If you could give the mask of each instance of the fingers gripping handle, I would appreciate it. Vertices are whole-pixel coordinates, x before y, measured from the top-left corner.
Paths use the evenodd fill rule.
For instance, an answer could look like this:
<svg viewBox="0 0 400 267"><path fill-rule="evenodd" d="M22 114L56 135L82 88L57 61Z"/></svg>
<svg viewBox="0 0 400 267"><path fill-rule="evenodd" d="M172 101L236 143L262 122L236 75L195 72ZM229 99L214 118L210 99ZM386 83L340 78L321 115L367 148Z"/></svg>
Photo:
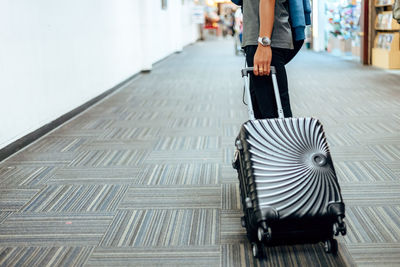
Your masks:
<svg viewBox="0 0 400 267"><path fill-rule="evenodd" d="M250 88L249 84L250 82L248 74L253 71L254 67L248 67L241 70L242 76L244 78L246 95L247 95L248 111L250 119L251 120L255 120L252 104L250 92ZM278 110L278 114L279 118L284 118L284 115L281 102L279 91L279 89L276 76L276 68L273 66L271 66L271 74L275 97Z"/></svg>
<svg viewBox="0 0 400 267"><path fill-rule="evenodd" d="M248 73L253 72L254 68L255 67L248 67L246 68L245 68L241 70L242 74L242 78L243 77L248 75ZM271 71L271 74L276 74L276 70L274 66L272 66L270 67Z"/></svg>

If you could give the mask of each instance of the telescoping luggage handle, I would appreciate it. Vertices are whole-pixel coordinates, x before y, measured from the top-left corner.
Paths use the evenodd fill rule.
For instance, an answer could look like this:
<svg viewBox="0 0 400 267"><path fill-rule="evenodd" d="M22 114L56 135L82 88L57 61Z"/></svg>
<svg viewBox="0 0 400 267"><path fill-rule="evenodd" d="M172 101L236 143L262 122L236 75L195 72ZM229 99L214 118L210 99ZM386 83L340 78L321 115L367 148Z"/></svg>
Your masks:
<svg viewBox="0 0 400 267"><path fill-rule="evenodd" d="M253 108L251 98L250 91L249 78L248 74L253 71L254 67L249 67L242 69L241 74L242 72L242 76L244 79L245 93L247 96L247 102L248 112L250 119L251 120L255 120ZM277 105L278 111L278 115L280 119L284 118L284 115L281 102L279 91L279 89L276 76L276 70L274 66L271 66L271 73L274 91L274 93Z"/></svg>

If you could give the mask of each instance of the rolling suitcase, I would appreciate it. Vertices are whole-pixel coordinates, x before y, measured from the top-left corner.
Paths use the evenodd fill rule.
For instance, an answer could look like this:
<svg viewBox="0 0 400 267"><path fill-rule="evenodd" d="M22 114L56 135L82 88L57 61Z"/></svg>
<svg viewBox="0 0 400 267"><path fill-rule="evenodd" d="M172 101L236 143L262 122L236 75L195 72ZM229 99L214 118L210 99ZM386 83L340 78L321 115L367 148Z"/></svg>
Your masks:
<svg viewBox="0 0 400 267"><path fill-rule="evenodd" d="M242 204L244 215L241 219L242 226L246 228L248 238L252 245L253 257L265 257L264 245L274 245L296 243L311 243L324 242L325 252L336 254L339 246L333 236L346 233L346 226L344 221L345 209L328 146L321 123L317 119L311 118L284 118L276 76L276 69L271 65L271 73L278 110L279 119L254 119L249 87L249 74L254 68L246 68L241 71L244 78L248 109L250 120L243 124L235 143L236 148L232 165L238 172Z"/></svg>

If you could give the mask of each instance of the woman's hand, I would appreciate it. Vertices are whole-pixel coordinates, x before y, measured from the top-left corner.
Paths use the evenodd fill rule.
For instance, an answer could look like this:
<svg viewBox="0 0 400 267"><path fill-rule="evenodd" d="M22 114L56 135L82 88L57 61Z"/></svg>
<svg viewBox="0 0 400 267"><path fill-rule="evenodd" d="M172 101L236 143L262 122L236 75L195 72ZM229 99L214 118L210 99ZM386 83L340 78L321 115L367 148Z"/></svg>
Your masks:
<svg viewBox="0 0 400 267"><path fill-rule="evenodd" d="M267 37L271 38L273 27L274 22L275 0L260 0L259 5L259 14L260 22L259 37ZM256 52L254 56L254 74L257 76L270 75L270 66L272 58L272 53L271 46L263 46L259 42Z"/></svg>
<svg viewBox="0 0 400 267"><path fill-rule="evenodd" d="M253 71L256 76L260 76L269 75L270 73L270 68L272 57L272 53L271 46L263 46L259 44L257 48L256 52L254 56L254 71Z"/></svg>

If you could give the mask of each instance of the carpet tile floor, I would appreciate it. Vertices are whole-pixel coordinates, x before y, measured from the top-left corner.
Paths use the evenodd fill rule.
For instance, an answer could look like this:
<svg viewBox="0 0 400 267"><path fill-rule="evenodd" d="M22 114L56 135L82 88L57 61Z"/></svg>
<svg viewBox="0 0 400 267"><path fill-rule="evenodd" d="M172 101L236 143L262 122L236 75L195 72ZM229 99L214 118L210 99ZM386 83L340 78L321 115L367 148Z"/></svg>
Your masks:
<svg viewBox="0 0 400 267"><path fill-rule="evenodd" d="M399 75L324 54L302 51L287 67L291 99L294 115L299 117L308 116L319 118L324 126L347 209L348 235L339 239L339 252L337 256L325 253L322 244L314 244L267 247L268 259L254 260L244 229L240 226L241 208L237 176L230 163L234 152L234 140L242 123L247 119L246 107L242 103L242 83L239 70L244 64L243 56L235 56L232 41L209 41L194 44L156 64L149 74L141 74L113 94L21 151L0 163L0 266L286 266L400 266L400 96Z"/></svg>

